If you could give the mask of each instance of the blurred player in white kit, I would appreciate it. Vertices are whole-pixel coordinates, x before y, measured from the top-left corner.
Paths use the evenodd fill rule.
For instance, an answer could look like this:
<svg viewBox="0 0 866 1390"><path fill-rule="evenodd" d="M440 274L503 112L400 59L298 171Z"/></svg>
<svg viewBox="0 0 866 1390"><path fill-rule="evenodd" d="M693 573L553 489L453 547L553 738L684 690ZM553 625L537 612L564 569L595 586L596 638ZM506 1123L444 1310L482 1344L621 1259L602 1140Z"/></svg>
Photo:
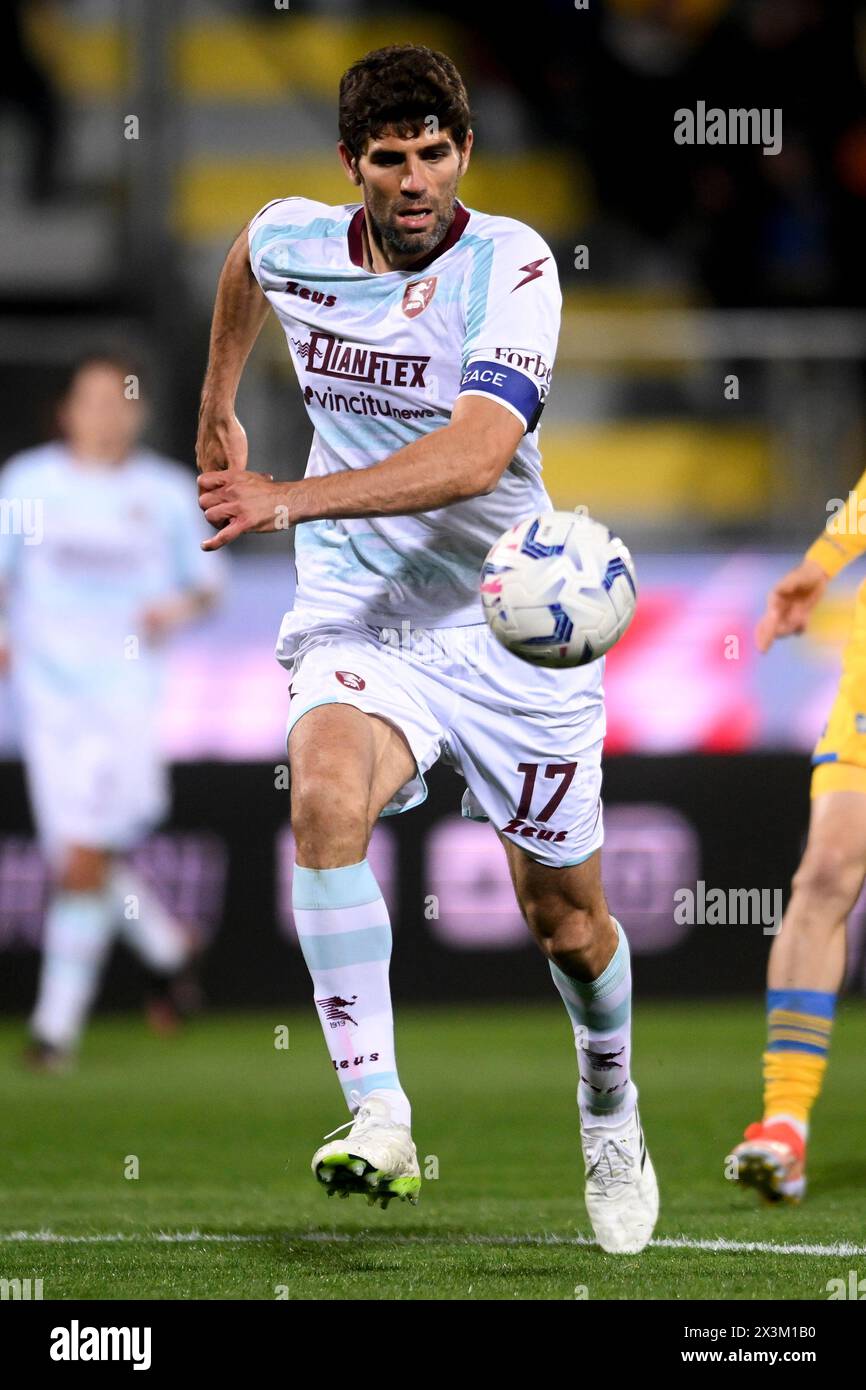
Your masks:
<svg viewBox="0 0 866 1390"><path fill-rule="evenodd" d="M111 944L119 934L142 960L149 978L151 1022L169 1025L176 1007L176 988L195 949L190 929L175 920L125 858L168 812L168 781L157 743L163 641L175 630L208 611L218 596L222 567L199 549L203 529L193 480L181 466L138 445L147 418L132 365L115 354L96 354L81 360L73 370L58 410L59 440L14 455L0 475L3 523L0 533L0 671L9 669L33 814L52 880L44 933L42 963L27 1060L43 1069L60 1069L72 1059L97 991Z"/></svg>

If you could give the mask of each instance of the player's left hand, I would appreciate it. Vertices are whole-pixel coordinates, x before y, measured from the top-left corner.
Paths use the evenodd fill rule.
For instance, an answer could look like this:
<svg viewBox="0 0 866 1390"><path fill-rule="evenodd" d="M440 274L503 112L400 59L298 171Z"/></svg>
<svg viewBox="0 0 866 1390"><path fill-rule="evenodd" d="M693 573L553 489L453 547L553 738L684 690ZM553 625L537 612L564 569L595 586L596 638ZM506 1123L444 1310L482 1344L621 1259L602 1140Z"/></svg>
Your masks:
<svg viewBox="0 0 866 1390"><path fill-rule="evenodd" d="M188 619L188 606L181 597L170 597L147 605L140 614L139 625L147 642L152 645L163 641Z"/></svg>
<svg viewBox="0 0 866 1390"><path fill-rule="evenodd" d="M275 483L272 475L254 472L244 469L229 469L202 473L198 477L199 503L209 523L219 529L216 535L203 542L201 548L206 551L217 550L247 532L262 533L288 529L287 483Z"/></svg>
<svg viewBox="0 0 866 1390"><path fill-rule="evenodd" d="M213 589L190 588L182 592L154 601L143 608L139 615L138 627L148 645L156 645L166 640L178 629L196 620L208 612L215 602L217 591Z"/></svg>

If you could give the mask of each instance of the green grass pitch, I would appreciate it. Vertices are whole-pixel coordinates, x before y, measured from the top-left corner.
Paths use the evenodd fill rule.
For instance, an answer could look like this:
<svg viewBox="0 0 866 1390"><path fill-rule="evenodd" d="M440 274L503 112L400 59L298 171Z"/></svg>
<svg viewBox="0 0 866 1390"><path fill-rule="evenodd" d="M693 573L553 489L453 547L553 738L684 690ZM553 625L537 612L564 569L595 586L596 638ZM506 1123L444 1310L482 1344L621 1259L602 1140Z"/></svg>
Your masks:
<svg viewBox="0 0 866 1390"><path fill-rule="evenodd" d="M636 1013L634 1071L641 1090L641 1112L662 1190L657 1242L640 1256L607 1256L593 1245L583 1202L574 1090L575 1066L568 1021L554 996L548 1005L398 1011L401 1076L414 1102L414 1134L426 1177L417 1208L395 1202L386 1213L358 1198L329 1200L308 1169L312 1151L346 1116L313 1013L210 1016L171 1042L149 1037L139 1018L99 1018L88 1033L79 1069L68 1077L32 1076L18 1066L23 1027L6 1022L0 1030L0 1112L3 1134L0 1180L0 1278L43 1278L43 1298L326 1299L826 1299L827 1280L866 1272L866 1107L863 1100L866 1006L854 999L839 1010L828 1080L814 1119L808 1200L799 1208L767 1208L723 1178L723 1156L758 1110L759 1062L764 1030L761 1004L639 1005ZM777 1250L704 1249L698 1241L776 1244ZM94 1239L63 1242L19 1239L38 1232ZM289 1049L274 1047L278 1026L289 1026Z"/></svg>

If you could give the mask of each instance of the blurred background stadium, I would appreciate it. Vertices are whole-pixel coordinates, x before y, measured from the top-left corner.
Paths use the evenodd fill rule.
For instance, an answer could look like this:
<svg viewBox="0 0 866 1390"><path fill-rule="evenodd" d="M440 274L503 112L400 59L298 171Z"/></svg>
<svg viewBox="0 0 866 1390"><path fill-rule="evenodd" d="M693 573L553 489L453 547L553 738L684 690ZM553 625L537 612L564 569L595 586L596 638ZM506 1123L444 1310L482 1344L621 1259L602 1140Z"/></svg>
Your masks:
<svg viewBox="0 0 866 1390"><path fill-rule="evenodd" d="M155 408L149 442L192 467L196 415L214 287L227 246L245 221L270 198L297 193L335 203L355 198L336 161L336 89L341 72L367 49L412 39L449 52L465 76L475 114L476 150L460 195L466 205L530 221L555 249L564 293L563 335L541 436L547 485L559 507L582 504L624 535L635 555L642 594L634 627L609 660L605 881L633 942L639 991L664 994L761 993L768 940L761 926L688 926L675 922L673 892L686 885L787 889L807 823L808 754L832 700L858 566L835 583L808 636L758 659L750 636L769 586L812 538L866 466L864 395L866 348L866 5L840 0L590 0L536 0L518 23L499 7L250 0L7 0L0 10L0 203L0 457L39 442L64 371L81 351L114 343L140 355ZM306 1000L309 985L290 921L288 794L274 785L284 755L285 677L270 653L291 594L290 541L275 535L236 544L226 600L217 614L173 641L163 735L176 781L172 821L140 854L173 905L213 937L205 984L214 1004L239 1005ZM515 910L502 853L491 830L459 820L459 783L443 770L422 810L378 829L370 853L396 922L395 993L398 1000L549 996L549 984ZM23 1011L32 1000L46 883L27 814L13 709L0 690L0 1004ZM238 410L251 439L251 465L286 478L302 475L311 434L277 322L271 317L244 378ZM674 110L696 104L783 109L784 148L676 145ZM866 985L863 912L851 920L850 984ZM122 961L114 964L103 1003L129 1005L136 993Z"/></svg>

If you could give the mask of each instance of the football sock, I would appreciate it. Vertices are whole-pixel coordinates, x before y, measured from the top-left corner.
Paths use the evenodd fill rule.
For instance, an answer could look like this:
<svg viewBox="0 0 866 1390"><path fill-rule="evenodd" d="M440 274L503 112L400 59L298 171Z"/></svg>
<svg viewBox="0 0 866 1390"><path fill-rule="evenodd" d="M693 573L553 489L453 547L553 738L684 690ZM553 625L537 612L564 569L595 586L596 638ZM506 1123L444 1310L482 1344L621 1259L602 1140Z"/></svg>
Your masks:
<svg viewBox="0 0 866 1390"><path fill-rule="evenodd" d="M820 1092L826 1068L836 1000L836 993L804 989L767 989L768 1043L763 1058L764 1090L764 1124L789 1123L805 1141L807 1137L810 1111Z"/></svg>
<svg viewBox="0 0 866 1390"><path fill-rule="evenodd" d="M630 1076L631 975L628 943L621 925L613 918L618 932L618 945L608 965L596 980L589 982L574 979L550 961L551 972L573 1025L579 1072L578 1101L582 1121L592 1125L619 1125L636 1103L638 1092Z"/></svg>
<svg viewBox="0 0 866 1390"><path fill-rule="evenodd" d="M115 920L118 924L122 939L150 969L165 975L177 973L191 956L191 944L183 929L146 882L131 865L125 862L118 862L111 867L109 886Z"/></svg>
<svg viewBox="0 0 866 1390"><path fill-rule="evenodd" d="M46 915L41 968L37 1001L30 1023L34 1037L59 1048L71 1048L77 1042L96 992L112 936L113 916L110 894L107 890L85 892L60 890L51 899Z"/></svg>
<svg viewBox="0 0 866 1390"><path fill-rule="evenodd" d="M363 1097L374 1091L389 1103L394 1122L410 1125L411 1106L401 1087L396 1068L393 1018L389 982L392 936L388 910L366 858L359 863L343 867L319 870L295 866L292 887L293 910L300 945L314 984L314 996L332 1063L351 1111L350 1093L357 1090Z"/></svg>

